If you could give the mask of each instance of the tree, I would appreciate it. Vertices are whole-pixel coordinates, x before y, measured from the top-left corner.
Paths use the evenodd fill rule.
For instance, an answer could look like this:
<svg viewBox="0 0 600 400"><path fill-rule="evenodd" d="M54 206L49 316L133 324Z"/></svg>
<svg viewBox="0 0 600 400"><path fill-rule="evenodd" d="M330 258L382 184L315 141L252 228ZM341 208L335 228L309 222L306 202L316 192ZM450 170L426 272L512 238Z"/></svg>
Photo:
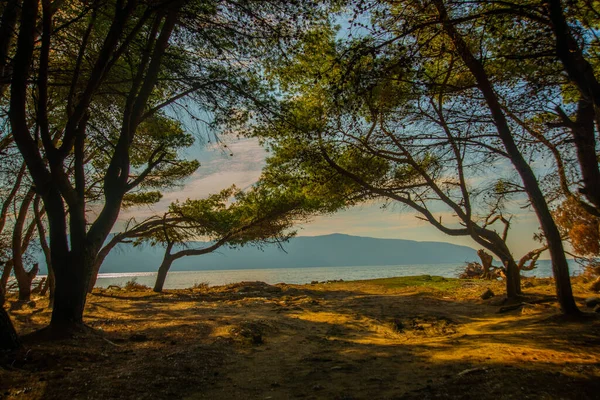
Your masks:
<svg viewBox="0 0 600 400"><path fill-rule="evenodd" d="M196 256L212 252L222 246L234 247L251 245L258 246L271 242L279 244L286 241L296 233L289 229L296 223L303 221L318 212L323 212L323 205L318 202L311 201L299 193L274 190L264 187L259 184L248 191L244 192L232 187L202 200L186 200L185 202L172 204L168 213L164 216L162 225L146 238L153 244L162 243L165 247L164 257L158 271L154 292L162 292L166 276L173 262L178 259L187 256ZM211 239L203 248L189 242L199 237ZM174 251L176 245L180 246L180 250ZM167 218L177 222L168 222ZM229 204L231 198L235 199Z"/></svg>
<svg viewBox="0 0 600 400"><path fill-rule="evenodd" d="M450 59L445 68L438 68L436 79L421 85L436 87L432 91L408 87L404 80L409 72L397 69L398 61L391 52L382 61L368 53L345 60L338 58L344 51L358 53L364 49L337 50L331 41L332 32L318 32L306 43L299 60L279 72L279 78L291 86L293 96L282 119L268 128L259 130L258 134L271 143L274 155L268 161L271 176L285 176L287 185L294 181L320 186L324 197L341 197L350 203L378 198L400 203L418 212L420 216L444 233L456 236L471 236L476 242L497 255L507 266L507 295L514 299L520 292L518 267L506 243L509 224L502 214L502 197L494 194L495 186L485 182L479 187L472 184L493 168L496 160L507 157L503 151L473 153L469 151L482 136L471 134L460 121L465 117L451 114L445 104L449 96L445 89L455 84L455 62ZM493 225L504 222L502 233L497 233ZM412 124L419 129L407 129ZM319 79L319 85L314 85L315 79ZM337 71L345 72L335 77Z"/></svg>
<svg viewBox="0 0 600 400"><path fill-rule="evenodd" d="M547 53L538 54L532 49L538 42L530 37L540 31L542 46L549 44L548 16L535 4L475 2L468 7L439 0L428 2L361 2L355 9L355 21L371 20L357 39L353 39L337 54L327 50L320 52L325 67L313 71L313 77L293 86L294 78L284 78L284 83L290 83L296 96L311 84L317 87L310 106L317 116L304 126L303 134L319 142L322 154L331 153L328 163L340 172L352 172L346 175L370 190L378 187L360 174L368 174L372 180L381 178L375 174L390 163L404 163L417 171L435 170L438 159L442 165L454 153L472 169L477 165L512 165L518 179L498 179L496 186L511 186L499 191L524 193L537 215L552 258L557 292L562 311L569 314L579 313L571 292L568 268L560 234L550 212L550 202L557 197L546 197L538 176L541 170L534 170L527 161L541 148L554 155L558 149L565 177L572 177L566 167L586 168L583 162L572 164L560 142L544 143L548 138L537 129L540 123L551 127L548 113L563 93L561 70L556 62L546 62ZM445 180L447 186L440 188L436 181L413 181L412 191L418 187L438 188L442 197L460 190L447 171L436 176ZM429 130L432 123L451 133L444 141ZM459 216L467 201L463 198L452 211ZM324 102L317 96L328 90L334 101ZM386 187L407 193L407 189L394 182ZM409 200L431 201L431 197L417 196L412 192ZM310 72L310 61L305 59L295 65L307 68ZM330 104L346 108L343 113L332 111ZM477 196L469 186L462 185L468 196ZM472 222L463 220L464 227L474 229ZM527 67L519 69L514 66L522 61ZM503 52L510 48L516 49L510 55ZM351 152L363 155L349 159ZM573 185L574 180L568 178L566 186ZM436 154L444 145L449 150ZM436 226L436 218L427 219ZM510 59L515 52L520 59ZM566 131L574 132L571 123ZM500 45L508 37L508 44ZM458 166L458 180L462 172Z"/></svg>
<svg viewBox="0 0 600 400"><path fill-rule="evenodd" d="M486 71L481 59L476 57L460 31L452 20L445 4L440 0L434 0L433 2L445 34L449 37L456 51L476 81L477 87L484 98L495 126L498 135L514 167L522 180L524 188L536 213L546 240L549 246L558 299L562 310L565 314L577 314L579 311L574 300L570 283L568 264L565 255L560 234L551 214L550 210L532 169L528 164L519 149L498 95Z"/></svg>
<svg viewBox="0 0 600 400"><path fill-rule="evenodd" d="M42 197L48 218L51 258L56 287L50 330L59 333L81 326L87 291L96 257L117 218L126 194L140 187L152 173L169 163L163 155L165 148L152 153L139 169L135 169L135 144L145 123L157 117L173 120L163 110L170 105L190 108L186 98L192 98L201 110L215 114L215 124L249 118L242 110L249 104L258 104L264 110L269 102L248 65L255 58L269 49L279 51L286 46L284 38L292 40L298 26L304 26L310 18L312 2L260 1L243 2L114 0L106 2L60 2L23 0L20 5L19 26L12 63L9 118L11 134L26 163L37 193ZM96 183L101 201L88 203L86 188ZM103 164L90 171L87 160L102 153ZM93 215L87 212L89 204L98 207ZM293 22L292 16L301 14L305 17Z"/></svg>
<svg viewBox="0 0 600 400"><path fill-rule="evenodd" d="M96 276L104 259L118 243L128 242L137 245L148 243L153 246L161 245L165 247L165 252L153 291L161 292L168 272L173 262L180 258L188 256L196 256L212 252L223 246L235 247L242 246L261 246L267 243L276 243L280 245L296 233L291 229L295 223L305 221L314 215L330 213L343 205L339 203L334 203L291 188L278 187L262 179L247 191L241 191L234 186L203 199L173 203L165 214L148 218L138 223L133 220L129 221L127 228L122 232L115 234L100 252L96 262ZM210 240L199 247L198 239ZM90 284L89 290L93 290L93 284Z"/></svg>

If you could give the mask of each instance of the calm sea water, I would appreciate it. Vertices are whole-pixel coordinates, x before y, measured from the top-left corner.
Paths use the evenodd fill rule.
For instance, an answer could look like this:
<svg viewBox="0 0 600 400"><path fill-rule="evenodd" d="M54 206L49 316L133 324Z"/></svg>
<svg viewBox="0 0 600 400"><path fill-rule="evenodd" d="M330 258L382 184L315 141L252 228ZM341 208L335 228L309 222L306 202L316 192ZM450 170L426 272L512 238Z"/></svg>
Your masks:
<svg viewBox="0 0 600 400"><path fill-rule="evenodd" d="M430 264L379 266L356 266L293 268L256 269L192 271L180 272L175 271L168 274L165 284L165 289L173 289L188 288L197 283L206 283L212 286L221 285L243 281L261 281L271 284L283 282L293 284L306 284L312 281L343 280L347 281L429 274L446 277L456 277L458 269L462 266L454 264ZM156 278L156 272L138 272L136 273L122 273L100 274L97 282L96 287L106 287L110 285L123 285L131 279L142 285L153 286ZM550 261L545 260L538 262L538 268L532 271L523 273L527 276L548 277L552 275ZM571 263L571 274L579 274L579 268L576 263Z"/></svg>

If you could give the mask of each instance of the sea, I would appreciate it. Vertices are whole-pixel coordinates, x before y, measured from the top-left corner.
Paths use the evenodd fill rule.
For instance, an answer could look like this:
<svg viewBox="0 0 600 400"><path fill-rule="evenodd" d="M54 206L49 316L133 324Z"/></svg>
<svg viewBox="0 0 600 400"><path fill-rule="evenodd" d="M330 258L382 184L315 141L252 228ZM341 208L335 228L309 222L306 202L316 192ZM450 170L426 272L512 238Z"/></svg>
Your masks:
<svg viewBox="0 0 600 400"><path fill-rule="evenodd" d="M451 278L457 276L462 266L455 263L449 264L426 264L404 265L370 266L340 266L292 268L208 270L196 271L171 271L167 276L164 289L176 289L189 288L197 284L206 284L210 286L222 285L244 281L260 281L272 284L280 283L299 284L307 284L315 281L322 282L337 280L347 281L422 275L433 275ZM122 286L131 281L152 287L156 278L156 272L125 272L121 273L100 273L95 287L107 287L112 284ZM523 276L552 277L551 264L550 260L539 260L537 269L523 272ZM571 260L570 269L572 275L577 275L582 272L580 266Z"/></svg>

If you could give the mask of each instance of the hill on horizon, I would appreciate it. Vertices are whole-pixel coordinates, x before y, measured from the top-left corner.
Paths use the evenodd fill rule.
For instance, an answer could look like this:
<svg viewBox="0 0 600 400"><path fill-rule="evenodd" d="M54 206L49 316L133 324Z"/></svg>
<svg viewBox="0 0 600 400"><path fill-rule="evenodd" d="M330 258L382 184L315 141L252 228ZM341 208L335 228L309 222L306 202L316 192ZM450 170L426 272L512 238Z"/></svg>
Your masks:
<svg viewBox="0 0 600 400"><path fill-rule="evenodd" d="M262 249L248 246L235 249L224 247L213 253L192 257L184 257L174 262L171 271L289 268L340 266L369 266L454 263L460 264L478 259L475 250L469 247L442 242L422 242L400 239L385 239L354 236L343 234L331 234L320 236L301 236L293 238L288 242L283 244L284 251L273 244L263 246ZM140 246L136 247L123 243L116 246L106 259L101 269L100 273L141 272L153 272L157 270L163 258L164 247ZM205 247L207 243L191 241L190 246ZM45 263L40 256L41 273L45 273Z"/></svg>

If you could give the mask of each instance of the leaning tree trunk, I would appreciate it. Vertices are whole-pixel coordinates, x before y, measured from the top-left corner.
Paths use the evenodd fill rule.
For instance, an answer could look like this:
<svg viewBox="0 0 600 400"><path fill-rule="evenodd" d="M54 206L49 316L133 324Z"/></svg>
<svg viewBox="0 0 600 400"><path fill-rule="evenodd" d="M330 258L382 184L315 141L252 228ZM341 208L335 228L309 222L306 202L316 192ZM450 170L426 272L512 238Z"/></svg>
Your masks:
<svg viewBox="0 0 600 400"><path fill-rule="evenodd" d="M535 175L520 151L513 137L512 132L505 115L499 99L481 61L475 57L462 35L457 29L450 17L442 0L433 0L438 11L443 28L451 39L458 53L476 80L479 88L488 106L499 136L512 163L521 178L524 188L535 211L548 244L551 258L557 296L562 312L568 315L576 315L580 313L574 298L570 281L569 268L566 258L561 237Z"/></svg>
<svg viewBox="0 0 600 400"><path fill-rule="evenodd" d="M156 281L154 286L153 291L158 293L162 292L166 278L168 272L175 258L170 254L174 244L171 242L169 242L165 250L165 254L162 262L159 268Z"/></svg>
<svg viewBox="0 0 600 400"><path fill-rule="evenodd" d="M92 293L94 287L95 287L100 269L105 259L114 247L119 244L125 235L121 233L115 235L98 253L93 267L92 274L89 284L88 289L88 293Z"/></svg>

